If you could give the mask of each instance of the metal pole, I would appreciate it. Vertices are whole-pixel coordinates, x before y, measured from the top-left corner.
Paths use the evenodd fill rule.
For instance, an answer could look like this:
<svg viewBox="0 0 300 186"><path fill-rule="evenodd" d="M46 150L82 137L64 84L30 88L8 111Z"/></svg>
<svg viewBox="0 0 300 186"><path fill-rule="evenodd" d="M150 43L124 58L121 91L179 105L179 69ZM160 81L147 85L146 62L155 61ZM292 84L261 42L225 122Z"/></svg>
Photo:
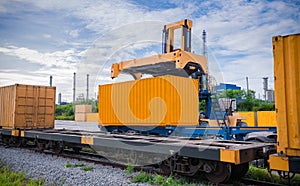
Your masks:
<svg viewBox="0 0 300 186"><path fill-rule="evenodd" d="M264 96L265 102L267 98L266 92L267 94L268 86L268 77L263 77L263 82Z"/></svg>
<svg viewBox="0 0 300 186"><path fill-rule="evenodd" d="M76 74L74 71L74 73L73 76L74 74L73 79L73 103L75 103L75 94L76 80Z"/></svg>
<svg viewBox="0 0 300 186"><path fill-rule="evenodd" d="M247 91L247 96L249 96L249 82L248 77L246 77L246 81Z"/></svg>
<svg viewBox="0 0 300 186"><path fill-rule="evenodd" d="M52 87L52 76L50 76L50 87Z"/></svg>
<svg viewBox="0 0 300 186"><path fill-rule="evenodd" d="M87 87L86 92L87 90L86 97L87 102L89 98L89 74L87 74Z"/></svg>
<svg viewBox="0 0 300 186"><path fill-rule="evenodd" d="M60 92L58 95L58 104L61 105L61 100L62 96Z"/></svg>
<svg viewBox="0 0 300 186"><path fill-rule="evenodd" d="M202 34L203 46L203 56L206 56L206 32L204 29Z"/></svg>

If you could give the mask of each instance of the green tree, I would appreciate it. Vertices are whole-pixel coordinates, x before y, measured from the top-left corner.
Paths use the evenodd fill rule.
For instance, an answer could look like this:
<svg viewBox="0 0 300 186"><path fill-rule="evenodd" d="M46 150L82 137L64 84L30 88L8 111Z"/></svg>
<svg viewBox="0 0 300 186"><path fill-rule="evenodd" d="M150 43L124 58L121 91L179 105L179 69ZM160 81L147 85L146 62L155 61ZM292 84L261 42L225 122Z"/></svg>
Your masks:
<svg viewBox="0 0 300 186"><path fill-rule="evenodd" d="M75 105L84 105L82 104L88 105L92 105L92 112L94 113L98 112L98 101L93 98L91 99L78 102L75 103Z"/></svg>
<svg viewBox="0 0 300 186"><path fill-rule="evenodd" d="M262 102L258 104L258 106L253 107L253 110L256 111L275 111L275 105L274 103L270 103Z"/></svg>
<svg viewBox="0 0 300 186"><path fill-rule="evenodd" d="M61 116L63 112L62 107L60 105L56 105L55 110L55 116Z"/></svg>
<svg viewBox="0 0 300 186"><path fill-rule="evenodd" d="M251 90L248 91L248 92L244 90L226 90L219 94L218 97L223 98L236 98L237 100L237 110L240 111L271 111L275 110L275 104L273 103L268 103L262 100L256 99L255 96L255 91Z"/></svg>
<svg viewBox="0 0 300 186"><path fill-rule="evenodd" d="M203 100L199 102L199 111L201 112L205 112L206 110L206 104L205 100Z"/></svg>
<svg viewBox="0 0 300 186"><path fill-rule="evenodd" d="M235 99L239 100L245 97L246 96L246 92L243 90L227 90L225 91L224 91L217 96L220 98L232 98L230 99L237 98Z"/></svg>
<svg viewBox="0 0 300 186"><path fill-rule="evenodd" d="M55 114L57 116L73 116L74 114L73 104L71 103L64 105L56 105Z"/></svg>

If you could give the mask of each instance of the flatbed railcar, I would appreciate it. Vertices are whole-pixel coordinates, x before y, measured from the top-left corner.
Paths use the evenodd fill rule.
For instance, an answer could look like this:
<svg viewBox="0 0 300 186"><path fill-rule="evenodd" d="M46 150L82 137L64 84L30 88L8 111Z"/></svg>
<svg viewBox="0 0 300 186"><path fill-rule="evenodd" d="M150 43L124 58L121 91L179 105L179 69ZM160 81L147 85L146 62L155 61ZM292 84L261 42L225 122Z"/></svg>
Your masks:
<svg viewBox="0 0 300 186"><path fill-rule="evenodd" d="M0 133L2 138L2 142L8 145L21 146L26 145L29 141L37 146L41 150L53 150L57 152L61 152L67 147L77 150L86 147L91 147L101 155L108 158L113 161L123 162L127 164L144 165L158 165L163 170L168 173L176 173L191 176L195 175L199 171L205 174L208 179L214 183L218 183L226 181L231 177L240 178L247 172L249 162L257 159L264 158L263 152L273 147L271 144L247 142L209 139L205 140L190 140L189 138L177 137L164 137L137 135L126 135L106 133L99 131L88 131L57 129L41 129L25 130L7 129L1 128Z"/></svg>

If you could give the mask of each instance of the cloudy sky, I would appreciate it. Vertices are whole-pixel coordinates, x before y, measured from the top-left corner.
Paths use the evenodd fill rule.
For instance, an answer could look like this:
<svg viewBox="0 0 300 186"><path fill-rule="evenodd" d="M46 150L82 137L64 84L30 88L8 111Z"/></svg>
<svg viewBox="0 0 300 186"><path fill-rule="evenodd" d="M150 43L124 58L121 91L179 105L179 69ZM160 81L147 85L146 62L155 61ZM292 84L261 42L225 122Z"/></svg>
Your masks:
<svg viewBox="0 0 300 186"><path fill-rule="evenodd" d="M271 37L277 35L285 35L300 32L300 1L296 0L277 1L265 0L235 0L227 1L211 0L207 1L183 0L168 1L130 0L108 0L94 1L70 0L66 1L58 0L49 1L23 0L0 0L0 86L18 83L44 85L49 85L49 76L53 75L53 85L57 87L57 93L61 91L63 101L72 101L72 83L73 73L77 72L77 89L76 94L86 94L86 74L90 75L90 97L95 97L98 84L109 83L115 81L110 79L110 65L115 62L161 53L161 32L164 24L173 22L188 18L193 21L193 44L192 49L195 53L202 54L201 33L205 29L207 33L208 57L211 72L219 82L234 83L245 88L245 77L249 76L250 89L254 89L262 98L262 77L269 77L269 88L273 88L273 62Z"/></svg>

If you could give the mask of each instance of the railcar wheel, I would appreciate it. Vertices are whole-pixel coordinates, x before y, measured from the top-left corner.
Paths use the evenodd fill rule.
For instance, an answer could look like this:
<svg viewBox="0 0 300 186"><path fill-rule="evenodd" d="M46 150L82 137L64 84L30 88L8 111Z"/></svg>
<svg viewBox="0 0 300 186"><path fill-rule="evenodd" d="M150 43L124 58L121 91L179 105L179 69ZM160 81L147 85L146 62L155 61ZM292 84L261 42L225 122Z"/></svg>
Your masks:
<svg viewBox="0 0 300 186"><path fill-rule="evenodd" d="M35 142L36 148L37 146L38 151L43 152L45 149L45 143L44 143L41 141L36 139Z"/></svg>
<svg viewBox="0 0 300 186"><path fill-rule="evenodd" d="M16 147L21 147L22 143L21 139L17 137L10 137L9 140L9 146Z"/></svg>
<svg viewBox="0 0 300 186"><path fill-rule="evenodd" d="M162 161L159 165L160 168L164 174L169 175L171 174L171 163L169 159Z"/></svg>
<svg viewBox="0 0 300 186"><path fill-rule="evenodd" d="M73 151L78 154L82 149L81 147L72 147Z"/></svg>
<svg viewBox="0 0 300 186"><path fill-rule="evenodd" d="M241 178L248 172L249 168L249 163L244 163L242 164L236 165L232 165L231 168L231 179L236 180L240 179Z"/></svg>
<svg viewBox="0 0 300 186"><path fill-rule="evenodd" d="M21 139L21 145L22 147L26 147L27 145L28 140L26 139Z"/></svg>
<svg viewBox="0 0 300 186"><path fill-rule="evenodd" d="M4 136L2 136L2 141L6 146L10 146L9 142L10 140L11 139L7 136L2 135Z"/></svg>
<svg viewBox="0 0 300 186"><path fill-rule="evenodd" d="M64 142L60 141L57 141L54 146L53 149L54 152L58 154L62 153L65 147Z"/></svg>
<svg viewBox="0 0 300 186"><path fill-rule="evenodd" d="M211 172L206 174L206 177L210 182L215 183L220 183L228 181L230 177L231 173L231 165L229 164L218 162L216 162L216 164L214 168Z"/></svg>
<svg viewBox="0 0 300 186"><path fill-rule="evenodd" d="M284 179L293 179L295 175L295 173L291 173L284 171L277 171L280 177Z"/></svg>

